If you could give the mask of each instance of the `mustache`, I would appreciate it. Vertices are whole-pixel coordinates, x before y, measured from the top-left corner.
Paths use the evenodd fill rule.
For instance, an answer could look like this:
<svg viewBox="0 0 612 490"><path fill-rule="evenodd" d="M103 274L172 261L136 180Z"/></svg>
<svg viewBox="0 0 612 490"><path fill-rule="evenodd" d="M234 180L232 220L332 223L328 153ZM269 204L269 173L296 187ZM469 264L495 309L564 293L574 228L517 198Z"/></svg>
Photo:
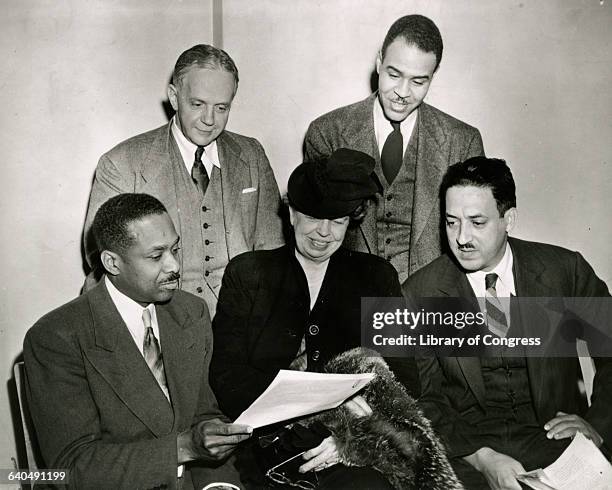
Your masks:
<svg viewBox="0 0 612 490"><path fill-rule="evenodd" d="M474 250L476 248L470 243L465 243L467 244L459 245L458 244L458 249L462 251Z"/></svg>
<svg viewBox="0 0 612 490"><path fill-rule="evenodd" d="M165 278L164 280L160 281L161 283L172 282L176 281L180 279L180 273L176 272L177 273L172 273Z"/></svg>
<svg viewBox="0 0 612 490"><path fill-rule="evenodd" d="M406 103L404 104L408 103L408 96L404 97L403 97L398 94L394 92L394 97L392 100L393 102Z"/></svg>

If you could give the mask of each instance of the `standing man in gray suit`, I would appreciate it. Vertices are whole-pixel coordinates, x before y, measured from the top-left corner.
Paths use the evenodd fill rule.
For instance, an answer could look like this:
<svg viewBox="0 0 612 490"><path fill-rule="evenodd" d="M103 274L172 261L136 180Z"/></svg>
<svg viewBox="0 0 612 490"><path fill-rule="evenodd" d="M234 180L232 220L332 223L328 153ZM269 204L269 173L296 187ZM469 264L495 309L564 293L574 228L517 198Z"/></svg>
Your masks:
<svg viewBox="0 0 612 490"><path fill-rule="evenodd" d="M202 43L189 49L178 57L168 89L168 97L176 114L167 125L123 141L101 157L97 167L86 218L84 238L87 261L93 267L96 248L90 232L93 217L101 204L114 195L125 192L138 192L152 194L164 204L177 228L182 244L179 256L182 272L180 288L205 299L213 316L224 269L231 258L245 251L276 248L283 244L281 219L279 215L280 198L276 180L261 144L256 140L225 130L232 102L238 87L238 70L230 56L224 51Z"/></svg>
<svg viewBox="0 0 612 490"><path fill-rule="evenodd" d="M378 77L378 91L362 101L335 110L320 117L310 124L304 142L305 158L311 160L327 155L341 147L359 150L373 156L376 161L376 171L384 187L384 193L376 197L375 212L370 212L360 227L348 231L345 241L345 246L360 251L368 251L383 257L390 261L398 271L400 282L441 254L440 221L438 191L441 180L448 166L471 157L484 154L481 136L478 130L423 102L442 57L443 43L439 30L431 20L419 15L409 15L399 19L392 25L385 38L376 62Z"/></svg>

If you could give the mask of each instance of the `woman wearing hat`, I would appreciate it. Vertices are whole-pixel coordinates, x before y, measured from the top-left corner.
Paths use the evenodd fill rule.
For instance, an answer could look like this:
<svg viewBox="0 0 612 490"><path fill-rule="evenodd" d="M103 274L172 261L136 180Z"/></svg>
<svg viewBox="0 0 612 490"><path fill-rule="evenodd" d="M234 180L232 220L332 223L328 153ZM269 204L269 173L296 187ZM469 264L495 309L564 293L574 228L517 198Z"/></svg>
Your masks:
<svg viewBox="0 0 612 490"><path fill-rule="evenodd" d="M288 200L293 239L280 249L248 252L233 259L225 271L214 323L214 348L211 369L211 382L222 409L228 416L235 418L251 404L270 384L280 369L321 371L326 362L339 353L361 345L361 297L401 297L401 292L396 270L381 257L343 249L342 243L348 227L357 223L365 214L368 200L382 189L374 171L374 160L364 153L347 149L339 149L326 159L300 164L291 175L288 184ZM303 464L302 470L319 470L339 461L331 438L327 438L321 445L308 453L311 459ZM352 488L384 488L385 480L378 474L371 477L360 475L361 487L353 482ZM367 403L358 399L349 403L355 412L368 413Z"/></svg>

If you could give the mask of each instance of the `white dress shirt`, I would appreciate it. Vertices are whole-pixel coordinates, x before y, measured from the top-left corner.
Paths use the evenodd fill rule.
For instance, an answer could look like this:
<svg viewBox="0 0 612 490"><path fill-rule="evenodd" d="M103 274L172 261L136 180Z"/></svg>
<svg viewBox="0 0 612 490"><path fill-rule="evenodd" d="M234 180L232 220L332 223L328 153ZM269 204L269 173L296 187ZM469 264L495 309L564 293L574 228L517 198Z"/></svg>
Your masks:
<svg viewBox="0 0 612 490"><path fill-rule="evenodd" d="M197 149L197 145L194 144L186 138L176 122L176 117L174 115L171 126L171 130L189 174L191 173L195 157L195 153ZM213 165L220 169L220 164L216 140L215 140L206 146L201 158L209 178L211 177Z"/></svg>
<svg viewBox="0 0 612 490"><path fill-rule="evenodd" d="M483 312L486 310L484 298L486 293L485 278L486 274L495 273L498 277L495 287L498 298L510 298L510 296L516 296L515 285L513 273L513 256L510 245L506 243L505 253L499 263L490 271L478 271L466 273L467 278L479 302L480 307ZM510 324L510 308L508 299L499 301L503 307L506 317L508 326Z"/></svg>
<svg viewBox="0 0 612 490"><path fill-rule="evenodd" d="M106 275L105 278L105 284L111 298L128 329L141 354L144 356L143 346L145 335L145 327L142 319L143 311L145 308L127 296L116 288ZM147 308L151 314L151 320L153 331L159 343L161 351L161 342L158 324L156 314L156 310L153 304L149 304Z"/></svg>
<svg viewBox="0 0 612 490"><path fill-rule="evenodd" d="M373 105L374 131L380 155L388 136L394 130L390 122L385 116L383 110L377 97ZM416 123L418 110L415 110L400 123L400 131L402 134L403 140L402 155L404 155Z"/></svg>

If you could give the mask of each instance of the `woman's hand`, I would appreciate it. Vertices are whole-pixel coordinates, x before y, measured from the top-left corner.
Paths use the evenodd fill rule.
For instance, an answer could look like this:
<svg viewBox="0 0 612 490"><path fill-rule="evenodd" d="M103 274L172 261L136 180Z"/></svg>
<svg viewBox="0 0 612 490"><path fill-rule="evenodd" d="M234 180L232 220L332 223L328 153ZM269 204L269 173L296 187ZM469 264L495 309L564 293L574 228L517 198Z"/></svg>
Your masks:
<svg viewBox="0 0 612 490"><path fill-rule="evenodd" d="M349 410L351 413L357 417L363 417L372 415L373 411L365 399L362 396L358 395L348 400L343 404L345 408Z"/></svg>
<svg viewBox="0 0 612 490"><path fill-rule="evenodd" d="M311 470L319 471L339 463L341 460L337 449L336 442L333 436L330 436L322 441L320 445L305 452L302 457L308 461L299 468L300 473L305 473Z"/></svg>

